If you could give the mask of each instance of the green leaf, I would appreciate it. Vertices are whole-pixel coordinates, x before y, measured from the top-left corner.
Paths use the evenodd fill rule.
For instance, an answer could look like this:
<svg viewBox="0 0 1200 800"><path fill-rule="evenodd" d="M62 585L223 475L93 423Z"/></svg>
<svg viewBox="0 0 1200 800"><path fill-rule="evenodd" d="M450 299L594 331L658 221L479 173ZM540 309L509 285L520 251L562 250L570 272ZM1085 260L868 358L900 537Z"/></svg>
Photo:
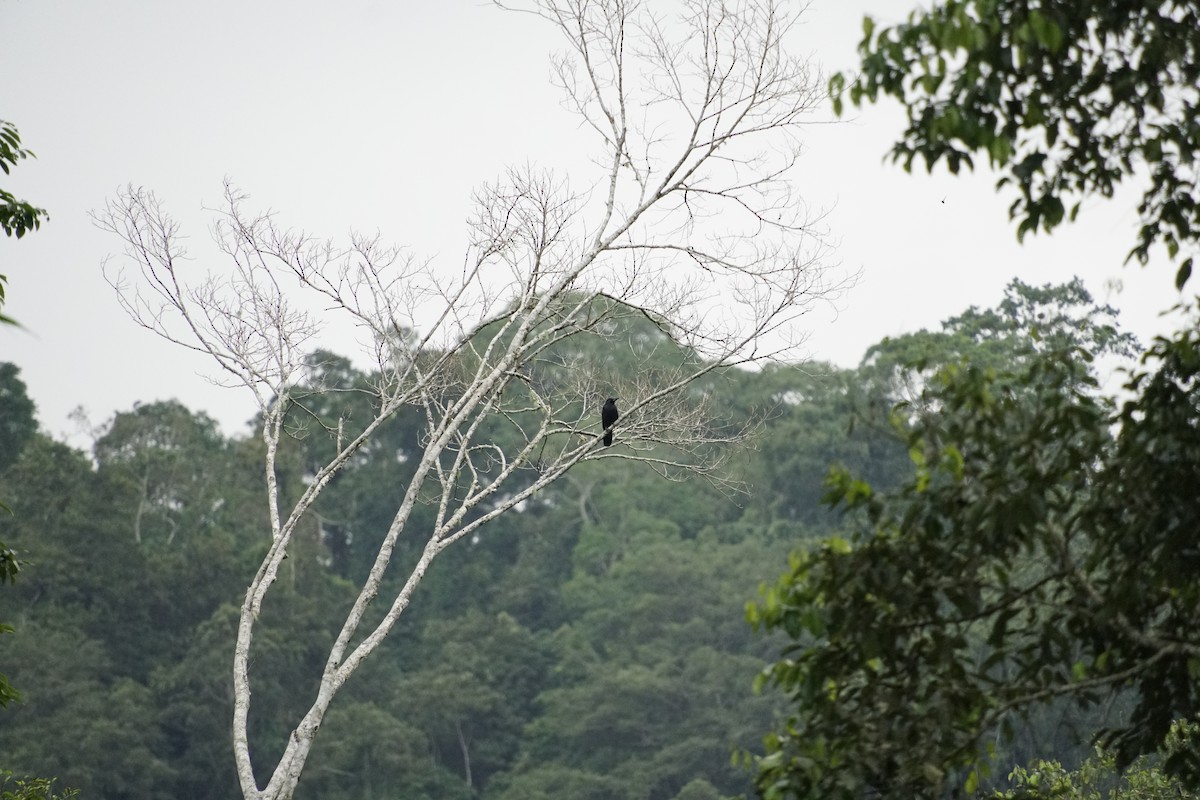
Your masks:
<svg viewBox="0 0 1200 800"><path fill-rule="evenodd" d="M999 135L992 139L989 145L989 154L991 161L994 166L1001 166L1007 163L1011 157L1012 153L1012 142L1007 136Z"/></svg>
<svg viewBox="0 0 1200 800"><path fill-rule="evenodd" d="M826 547L831 551L839 555L848 555L853 551L849 541L843 538L834 536L829 538L826 542Z"/></svg>
<svg viewBox="0 0 1200 800"><path fill-rule="evenodd" d="M1061 49L1063 42L1063 33L1061 27L1052 20L1048 18L1037 9L1032 9L1029 15L1029 25L1037 42L1052 53L1056 53Z"/></svg>
<svg viewBox="0 0 1200 800"><path fill-rule="evenodd" d="M831 95L840 95L844 89L845 85L845 76L839 72L835 72L830 78L828 84L828 90Z"/></svg>
<svg viewBox="0 0 1200 800"><path fill-rule="evenodd" d="M1188 258L1180 265L1175 278L1175 285L1177 290L1182 291L1184 287L1191 275L1193 263L1193 258Z"/></svg>
<svg viewBox="0 0 1200 800"><path fill-rule="evenodd" d="M869 42L875 29L875 21L869 16L864 15L862 22L863 40L865 42Z"/></svg>

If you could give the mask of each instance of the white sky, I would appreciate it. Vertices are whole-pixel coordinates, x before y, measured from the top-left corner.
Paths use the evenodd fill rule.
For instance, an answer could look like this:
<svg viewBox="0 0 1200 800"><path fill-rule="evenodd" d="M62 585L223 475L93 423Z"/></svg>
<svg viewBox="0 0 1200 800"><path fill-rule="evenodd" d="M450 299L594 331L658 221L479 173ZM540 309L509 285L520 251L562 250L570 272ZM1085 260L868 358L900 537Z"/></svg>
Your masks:
<svg viewBox="0 0 1200 800"><path fill-rule="evenodd" d="M455 269L462 262L471 189L515 164L571 165L588 142L549 84L548 52L559 47L550 29L529 16L501 12L483 0L343 0L211 0L193 4L154 0L0 0L2 19L0 118L13 121L37 159L24 161L0 186L50 211L52 220L22 240L0 238L0 272L9 275L7 311L29 330L0 327L0 360L18 364L46 431L83 443L68 413L81 404L96 424L140 401L176 398L217 418L228 433L240 431L255 409L247 392L211 386L212 365L154 337L126 318L100 271L101 261L121 250L119 241L93 227L87 215L127 182L153 189L184 224L205 267L222 268L208 244L206 206L219 205L225 176L251 195L253 208L274 208L285 222L325 237L378 229L385 238ZM881 337L937 325L970 305L993 306L1012 277L1039 284L1082 276L1097 299L1120 307L1125 327L1145 337L1163 328L1156 315L1177 299L1168 265L1121 268L1136 233L1137 191L1087 203L1077 224L1018 246L1005 210L1013 197L994 193L994 175L909 175L881 159L902 128L901 110L891 102L834 125L823 111L806 132L807 152L795 179L810 205L828 208L837 262L863 276L836 308L824 306L808 316L811 356L851 367ZM852 68L864 12L886 23L898 21L911 5L898 0L812 0L795 41L827 70Z"/></svg>

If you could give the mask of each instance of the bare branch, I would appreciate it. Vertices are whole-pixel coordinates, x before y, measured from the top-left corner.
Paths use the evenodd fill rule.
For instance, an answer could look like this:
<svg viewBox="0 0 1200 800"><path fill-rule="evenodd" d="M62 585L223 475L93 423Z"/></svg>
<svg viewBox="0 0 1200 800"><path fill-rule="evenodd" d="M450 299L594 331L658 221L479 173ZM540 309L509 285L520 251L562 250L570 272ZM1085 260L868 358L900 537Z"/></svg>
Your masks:
<svg viewBox="0 0 1200 800"><path fill-rule="evenodd" d="M528 165L478 188L462 264L448 271L372 237L354 234L343 244L279 226L273 213L250 213L246 195L228 184L210 233L228 267L209 273L190 261L179 226L147 191L128 187L95 216L97 224L123 239L129 272L105 272L134 321L174 343L211 356L227 382L251 390L259 406L271 545L242 602L234 659L234 742L238 775L245 798L290 798L326 711L341 687L391 631L435 556L528 499L586 459L640 461L670 481L699 476L730 492L736 489L721 466L731 451L753 434L754 424L716 419L712 397L732 369L801 355L797 323L813 304L839 292L844 282L830 278L822 222L798 199L791 175L800 153L799 128L823 95L821 77L783 46L796 14L784 0L685 0L672 18L637 0L531 0L521 9L555 26L566 46L552 61L553 78L594 144L594 170L574 190L569 180ZM391 418L401 411L422 418L421 449L410 484L398 488L395 511L373 563L327 656L320 685L264 787L258 787L248 745L251 652L258 613L298 529L330 482ZM370 420L325 419L308 407L314 391L308 354L338 324L359 336L373 371ZM282 509L275 463L282 438L313 422L331 433L334 454L313 472L290 509ZM417 563L390 597L381 594L401 534L424 540ZM609 447L602 446L599 408L605 397L619 397L622 411ZM424 501L435 505L432 529L416 530L412 511Z"/></svg>

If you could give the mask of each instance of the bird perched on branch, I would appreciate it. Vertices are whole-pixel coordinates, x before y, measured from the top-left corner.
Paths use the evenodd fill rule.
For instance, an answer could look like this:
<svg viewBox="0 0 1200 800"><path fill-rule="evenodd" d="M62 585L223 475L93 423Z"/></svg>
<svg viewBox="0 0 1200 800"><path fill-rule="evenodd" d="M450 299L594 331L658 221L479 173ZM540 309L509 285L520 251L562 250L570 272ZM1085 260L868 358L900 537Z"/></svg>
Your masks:
<svg viewBox="0 0 1200 800"><path fill-rule="evenodd" d="M601 410L601 418L602 426L604 430L603 441L604 446L607 447L612 444L612 427L619 418L619 414L616 405L616 398L611 397L607 398Z"/></svg>

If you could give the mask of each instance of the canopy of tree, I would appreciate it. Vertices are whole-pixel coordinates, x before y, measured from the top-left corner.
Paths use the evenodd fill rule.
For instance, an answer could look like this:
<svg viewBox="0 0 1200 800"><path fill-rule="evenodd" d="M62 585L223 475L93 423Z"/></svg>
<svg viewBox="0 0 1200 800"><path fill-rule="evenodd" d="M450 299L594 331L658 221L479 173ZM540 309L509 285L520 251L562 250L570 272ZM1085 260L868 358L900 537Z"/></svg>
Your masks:
<svg viewBox="0 0 1200 800"><path fill-rule="evenodd" d="M1189 277L1200 231L1200 205L1197 201L1197 156L1200 152L1200 4L1193 0L1137 0L1115 3L1049 0L1033 4L1017 0L948 0L911 13L904 24L883 28L866 18L861 46L862 72L853 76L835 75L830 83L840 112L843 89L855 105L886 95L900 100L908 110L908 126L891 153L908 168L919 155L930 169L942 159L953 173L981 153L1004 175L999 184L1016 186L1018 195L1009 212L1019 221L1018 236L1041 229L1048 231L1079 212L1082 196L1111 196L1119 182L1135 176L1149 178L1138 209L1143 223L1130 256L1145 264L1154 245L1164 245L1172 259L1181 256L1176 282L1181 286Z"/></svg>
<svg viewBox="0 0 1200 800"><path fill-rule="evenodd" d="M49 219L46 210L34 206L27 201L19 200L10 192L0 188L0 228L9 236L20 238L29 231L39 229L42 219ZM22 148L18 129L11 123L0 119L0 171L7 175L20 160L34 156L33 152ZM0 306L4 296L0 291Z"/></svg>
<svg viewBox="0 0 1200 800"><path fill-rule="evenodd" d="M990 775L999 742L1039 756L1025 730L1047 707L1085 729L1100 730L1122 766L1165 745L1175 719L1194 719L1200 710L1200 639L1194 622L1200 614L1200 508L1194 488L1200 478L1200 344L1194 326L1153 344L1128 378L1120 403L1099 394L1091 362L1120 341L1104 326L1070 324L1028 329L1008 367L997 369L973 357L947 364L923 381L913 401L897 406L893 421L906 436L914 472L892 491L881 491L845 469L830 474L827 499L848 509L845 533L795 557L792 566L750 616L765 627L785 630L795 643L766 676L793 695L793 716L768 739L757 786L765 797L859 797L867 788L883 797L942 797L956 790L975 791ZM1200 779L1200 759L1193 743L1174 752L1165 765L1194 786Z"/></svg>
<svg viewBox="0 0 1200 800"><path fill-rule="evenodd" d="M730 761L734 750L752 748L778 711L778 698L752 694L752 678L778 643L756 635L741 619L741 608L801 535L829 530L832 516L816 509L789 511L789 465L761 471L757 455L740 459L782 492L729 493L742 468L713 481L665 481L649 468L611 459L578 465L564 480L487 525L454 556L434 564L397 633L346 688L346 700L330 713L297 798L659 798L728 796L750 790L750 775ZM0 476L0 493L13 508L3 533L28 566L5 591L4 610L17 630L4 640L0 663L23 695L5 711L0 733L1 766L23 774L55 775L87 797L226 798L239 792L230 755L230 666L239 600L268 542L259 496L261 439L224 436L207 416L170 401L138 405L107 422L86 454L37 433L32 404L0 404L0 430L13 431L12 456ZM416 407L398 413L339 475L306 522L280 574L279 593L263 610L260 654L253 665L260 711L250 719L254 748L264 750L285 741L302 711L295 690L319 678L326 648L391 519L386 496L406 481L422 445L423 416ZM332 352L314 352L290 411L277 474L286 497L300 493L339 435L370 418L370 376ZM789 418L798 405L777 398L791 392L835 399L847 380L833 368L813 364L811 373L727 371L705 385L731 416L776 407L774 424L789 424L805 464L838 457L842 443L827 433L809 442ZM488 436L501 446L520 434L519 419L495 419ZM418 558L420 540L400 539L398 559ZM435 525L436 503L420 506L414 525ZM623 352L599 348L575 357L620 361ZM25 397L15 368L7 366L12 397ZM875 435L865 432L844 445L856 450ZM843 425L832 407L824 427ZM660 341L659 357L678 360ZM627 324L649 326L639 314Z"/></svg>
<svg viewBox="0 0 1200 800"><path fill-rule="evenodd" d="M762 679L792 693L793 714L766 739L756 787L764 797L938 797L977 791L997 763L1029 762L1045 745L1019 752L1047 710L1100 732L1119 766L1160 750L1165 769L1193 788L1200 785L1200 748L1178 726L1200 714L1200 641L1193 622L1200 613L1200 508L1194 500L1200 453L1200 348L1194 307L1182 328L1146 348L1118 398L1102 396L1091 364L1097 355L1133 348L1093 318L1066 326L1052 317L1008 315L1027 341L1004 363L977 349L934 370L900 371L915 383L892 417L907 440L915 474L888 490L844 468L829 475L827 501L846 509L846 532L794 557L791 568L749 613L754 623L787 632L793 645ZM1109 196L1126 177L1149 177L1139 210L1143 224L1130 257L1145 262L1159 243L1179 262L1175 286L1187 283L1199 234L1195 156L1200 143L1200 9L1195 2L1023 3L1000 0L945 0L886 29L865 18L861 74L831 78L836 110L842 112L844 91L855 105L890 94L907 107L908 126L891 152L908 169L919 155L930 169L943 158L953 173L982 151L1020 193L1010 210L1021 235L1075 218L1083 196ZM1012 774L1025 794L1038 794L1041 775L1049 774L1063 795L1076 791L1055 767Z"/></svg>
<svg viewBox="0 0 1200 800"><path fill-rule="evenodd" d="M843 751L837 737L804 738L863 768L894 762L905 781L943 750L911 747L913 764L888 743L922 741L954 753L974 753L971 732L993 721L1015 727L994 755L1005 765L1052 757L1073 764L1089 734L1109 719L1060 701L1049 715L1016 713L1040 692L1102 699L1153 739L1169 721L1160 698L1106 690L1124 673L1190 703L1185 658L1163 642L1186 641L1192 552L1152 547L1148 514L1191 513L1188 506L1149 504L1151 468L1194 469L1193 436L1162 447L1161 430L1192 420L1171 343L1158 343L1164 366L1140 379L1159 399L1126 408L1139 434L1108 434L1113 409L1095 394L1087 355L1117 356L1134 344L1077 283L1041 288L1014 283L996 309L968 309L941 328L878 343L854 371L823 366L723 372L708 388L731 419L769 408L760 448L730 461L725 480L747 482L751 493L728 495L726 483L668 482L613 460L582 464L515 512L490 521L458 555L435 564L397 634L347 687L346 701L330 714L297 798L613 798L683 800L749 793L753 775L729 756L754 750L791 706L776 692L751 693L751 683L784 642L752 634L739 611L789 550L808 542L762 614L802 643L774 672L785 688L863 739L861 750ZM224 437L210 419L175 402L158 402L116 415L86 455L34 432L32 405L0 405L0 428L27 432L0 479L0 493L13 507L4 535L30 564L5 591L5 610L17 629L0 648L0 663L24 697L2 713L0 766L25 774L56 775L88 797L218 798L238 792L231 759L229 667L239 597L264 548L256 438ZM278 746L301 715L293 688L319 678L323 653L388 520L379 496L404 479L420 441L420 418L401 413L340 477L318 506L281 573L282 592L263 609L254 746ZM333 353L312 353L280 461L285 493L299 492L332 442L324 420L361 418L371 376ZM997 629L1011 686L972 679ZM852 510L844 519L821 504L821 479L831 462L843 468L834 489ZM1123 601L1124 623L1097 627L1090 588ZM996 502L968 523L945 512L986 488ZM1062 453L1050 461L1024 457L1050 430L1064 434ZM869 663L896 679L876 688L845 665ZM1110 537L1079 545L1082 524L1108 519ZM807 756L777 733L768 738L793 768ZM786 682L784 663L838 683ZM875 731L870 702L888 710L891 738ZM925 638L903 635L924 613L936 624ZM1101 458L1128 451L1125 472L1109 474ZM1110 655L1071 649L1079 631ZM1069 540L1077 574L1064 575L1061 546ZM1103 481L1104 491L1063 493L1081 481ZM802 594L823 587L828 603L804 606ZM1146 587L1147 564L1173 577ZM1020 499L1015 488L1042 486L1037 497ZM11 394L24 396L16 372L9 369ZM940 366L975 362L945 378ZM498 422L495 440L516 434ZM982 443L955 444L966 431ZM909 540L913 526L932 538ZM1064 634L1035 645L1052 628Z"/></svg>

